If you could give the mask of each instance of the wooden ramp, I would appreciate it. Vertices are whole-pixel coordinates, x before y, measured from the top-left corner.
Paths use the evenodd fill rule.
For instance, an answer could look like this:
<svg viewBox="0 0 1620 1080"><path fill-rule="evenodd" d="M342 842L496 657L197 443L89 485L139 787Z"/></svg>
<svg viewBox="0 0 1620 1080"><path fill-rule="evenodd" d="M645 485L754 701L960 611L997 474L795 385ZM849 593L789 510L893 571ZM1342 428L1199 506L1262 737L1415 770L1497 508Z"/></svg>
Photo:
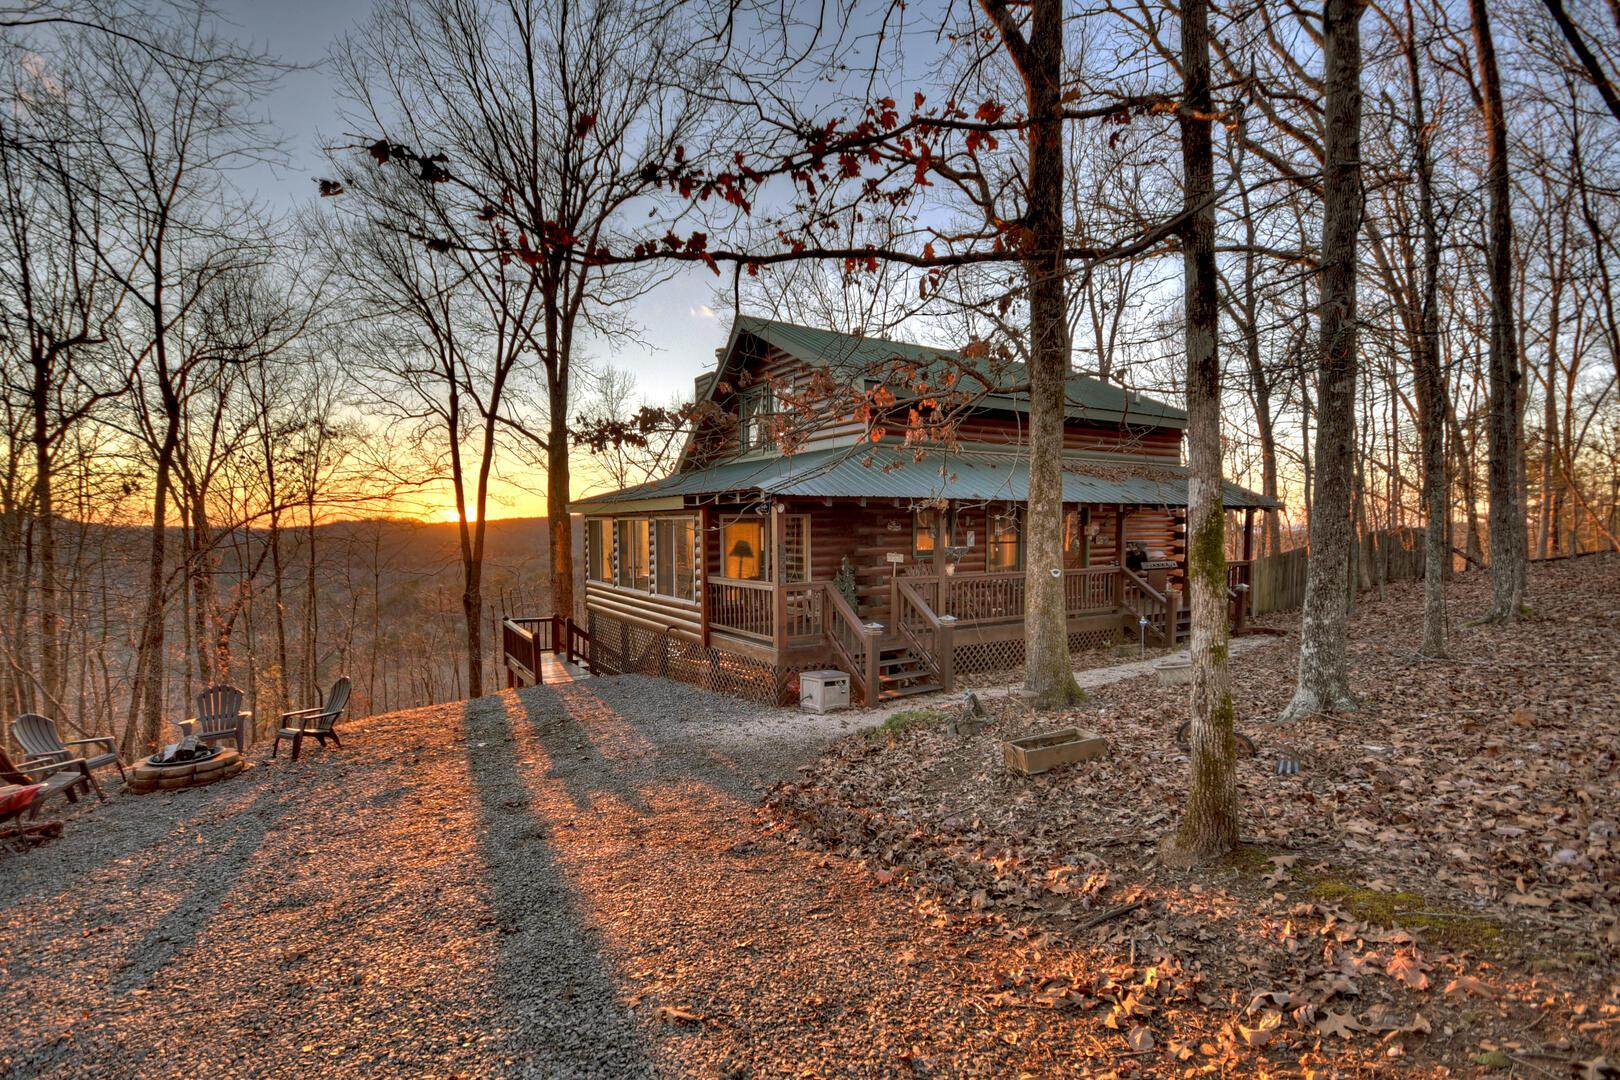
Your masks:
<svg viewBox="0 0 1620 1080"><path fill-rule="evenodd" d="M542 684L566 683L592 677L585 669L570 663L557 653L544 652L539 655Z"/></svg>

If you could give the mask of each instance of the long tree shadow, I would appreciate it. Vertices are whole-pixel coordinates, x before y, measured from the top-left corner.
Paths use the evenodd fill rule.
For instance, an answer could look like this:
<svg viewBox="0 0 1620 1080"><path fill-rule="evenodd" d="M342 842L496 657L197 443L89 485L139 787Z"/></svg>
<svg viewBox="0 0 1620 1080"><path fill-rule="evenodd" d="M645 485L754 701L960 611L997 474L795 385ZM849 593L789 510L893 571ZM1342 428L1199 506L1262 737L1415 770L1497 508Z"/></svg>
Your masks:
<svg viewBox="0 0 1620 1080"><path fill-rule="evenodd" d="M170 876L191 875L196 883L125 957L123 966L113 980L112 988L121 994L147 985L157 973L194 944L200 931L218 911L223 900L237 884L247 866L290 807L298 802L298 791L280 786L266 787L245 810L236 816L237 828L225 845L190 850L189 858L159 868ZM182 834L171 838L178 851L190 848Z"/></svg>
<svg viewBox="0 0 1620 1080"><path fill-rule="evenodd" d="M751 801L755 793L750 779L730 760L691 740L673 741L670 736L670 713L685 717L739 709L735 701L682 685L674 691L666 681L653 685L658 693L644 694L649 685L638 676L616 676L532 688L517 694L526 723L553 763L551 777L560 782L578 808L591 809L595 793L606 793L641 813L654 812L641 788L647 783L668 784L689 781L716 791Z"/></svg>
<svg viewBox="0 0 1620 1080"><path fill-rule="evenodd" d="M507 1075L561 1077L584 1075L655 1076L619 996L618 985L593 932L587 927L550 843L550 822L537 809L514 756L515 735L504 708L492 720L486 697L481 708L470 702L463 713L469 769L482 823L482 839L492 902L502 937L492 987L503 1013L508 1042L504 1056L515 1061Z"/></svg>

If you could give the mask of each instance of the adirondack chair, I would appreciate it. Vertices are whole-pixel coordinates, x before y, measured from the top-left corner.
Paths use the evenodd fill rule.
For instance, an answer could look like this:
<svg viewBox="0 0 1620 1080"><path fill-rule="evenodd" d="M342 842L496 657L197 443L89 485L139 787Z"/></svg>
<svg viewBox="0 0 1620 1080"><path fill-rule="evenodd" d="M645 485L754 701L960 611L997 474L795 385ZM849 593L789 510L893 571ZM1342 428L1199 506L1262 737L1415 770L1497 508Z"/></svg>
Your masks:
<svg viewBox="0 0 1620 1080"><path fill-rule="evenodd" d="M302 738L313 737L324 747L328 737L341 749L341 743L335 730L335 724L347 706L351 689L351 679L343 675L335 683L321 706L313 708L285 713L281 716L272 754L273 759L278 755L280 742L284 737L292 741L292 760L297 761Z"/></svg>
<svg viewBox="0 0 1620 1080"><path fill-rule="evenodd" d="M66 761L77 758L85 758L88 768L93 769L109 764L117 765L121 778L125 778L124 767L116 748L115 740L110 737L96 737L63 741L53 719L38 714L26 713L16 717L11 726L12 734L30 759ZM101 752L90 754L72 749L80 747L101 747Z"/></svg>
<svg viewBox="0 0 1620 1080"><path fill-rule="evenodd" d="M231 685L216 685L205 690L196 697L196 726L193 732L204 743L232 740L239 752L245 751L247 726L252 713L242 711L243 692Z"/></svg>
<svg viewBox="0 0 1620 1080"><path fill-rule="evenodd" d="M106 797L95 780L85 758L73 757L66 759L53 758L44 760L34 759L15 764L4 750L0 748L0 784L12 784L24 786L42 784L45 790L38 794L29 807L29 818L37 816L39 810L49 796L61 793L71 802L78 802L77 788L84 787L93 790L100 800L104 801Z"/></svg>

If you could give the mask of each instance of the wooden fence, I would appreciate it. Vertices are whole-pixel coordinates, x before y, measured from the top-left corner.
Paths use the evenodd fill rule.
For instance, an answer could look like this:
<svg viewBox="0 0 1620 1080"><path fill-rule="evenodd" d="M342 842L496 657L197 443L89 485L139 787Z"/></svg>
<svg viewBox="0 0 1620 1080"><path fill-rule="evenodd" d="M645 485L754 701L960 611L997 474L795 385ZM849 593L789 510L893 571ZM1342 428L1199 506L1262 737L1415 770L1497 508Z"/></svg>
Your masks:
<svg viewBox="0 0 1620 1080"><path fill-rule="evenodd" d="M1384 582L1420 579L1423 575L1423 530L1410 528L1398 528L1362 535L1356 557L1359 588L1365 592ZM1251 576L1251 613L1256 615L1299 608L1303 606L1308 559L1307 548L1302 547L1254 560Z"/></svg>

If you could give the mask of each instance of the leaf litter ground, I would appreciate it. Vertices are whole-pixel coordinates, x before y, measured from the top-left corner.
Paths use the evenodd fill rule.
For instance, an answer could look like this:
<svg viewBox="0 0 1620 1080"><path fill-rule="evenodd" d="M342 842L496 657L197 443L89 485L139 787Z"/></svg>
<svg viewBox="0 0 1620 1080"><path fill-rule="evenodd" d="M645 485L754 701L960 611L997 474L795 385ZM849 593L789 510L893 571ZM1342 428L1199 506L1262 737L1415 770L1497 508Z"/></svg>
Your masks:
<svg viewBox="0 0 1620 1080"><path fill-rule="evenodd" d="M1139 678L1094 689L1079 708L1036 715L1013 699L991 702L991 723L979 734L959 738L940 723L849 737L767 799L766 817L791 841L865 862L877 888L909 890L922 917L964 921L1031 946L1038 962L995 974L980 990L988 1008L1069 1028L1091 1071L1172 1075L1222 1071L1323 1076L1366 1072L1620 1076L1620 838L1620 757L1620 556L1600 555L1534 565L1528 618L1506 627L1473 622L1488 604L1488 577L1465 573L1449 584L1450 659L1421 660L1421 582L1361 597L1348 642L1357 713L1272 723L1293 690L1298 615L1263 620L1287 636L1232 661L1238 727L1258 744L1258 755L1238 763L1244 845L1231 859L1189 873L1160 866L1154 852L1179 818L1190 764L1171 736L1186 714L1186 689ZM1003 765L1002 740L1073 723L1107 737L1110 756L1027 779ZM1283 754L1302 763L1298 775L1276 774Z"/></svg>

